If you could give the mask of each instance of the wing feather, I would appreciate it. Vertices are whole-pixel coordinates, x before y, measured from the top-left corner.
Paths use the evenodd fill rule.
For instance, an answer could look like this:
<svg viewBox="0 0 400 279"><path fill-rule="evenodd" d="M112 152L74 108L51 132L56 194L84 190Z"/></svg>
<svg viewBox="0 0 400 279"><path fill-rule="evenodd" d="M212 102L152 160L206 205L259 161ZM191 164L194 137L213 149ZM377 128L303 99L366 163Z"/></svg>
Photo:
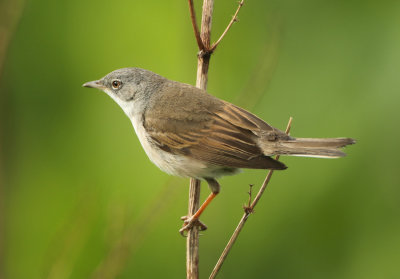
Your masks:
<svg viewBox="0 0 400 279"><path fill-rule="evenodd" d="M261 119L249 112L245 110L230 103L223 101L224 106L223 110L216 113L219 117L236 126L244 129L249 130L255 133L262 131L272 131L275 129L269 125Z"/></svg>
<svg viewBox="0 0 400 279"><path fill-rule="evenodd" d="M199 92L194 89L192 96L179 95L180 99L173 100L173 95L166 94L165 99L157 104L161 106L170 106L174 104L184 104L184 98L193 98L197 104L196 111L192 112L186 108L168 115L146 112L143 124L150 137L159 148L167 152L188 156L207 163L223 167L242 168L275 169L284 169L285 165L269 157L264 155L257 143L258 135L269 131L273 132L274 128L252 114L227 102L222 101L207 94L208 99L200 98L196 94L205 94L203 90Z"/></svg>

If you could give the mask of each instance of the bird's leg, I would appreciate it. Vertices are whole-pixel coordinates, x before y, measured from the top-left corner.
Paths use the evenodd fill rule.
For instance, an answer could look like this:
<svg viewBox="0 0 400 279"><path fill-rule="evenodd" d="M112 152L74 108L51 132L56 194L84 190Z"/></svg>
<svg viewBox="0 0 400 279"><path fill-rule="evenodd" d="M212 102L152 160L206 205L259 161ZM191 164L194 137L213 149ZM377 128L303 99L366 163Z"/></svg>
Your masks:
<svg viewBox="0 0 400 279"><path fill-rule="evenodd" d="M200 227L200 230L205 230L208 228L203 223L198 220L200 216L206 208L216 196L219 192L220 190L220 186L218 182L213 178L205 178L212 192L211 193L200 207L193 216L184 216L180 219L184 220L183 227L178 231L184 236L184 232L196 225Z"/></svg>

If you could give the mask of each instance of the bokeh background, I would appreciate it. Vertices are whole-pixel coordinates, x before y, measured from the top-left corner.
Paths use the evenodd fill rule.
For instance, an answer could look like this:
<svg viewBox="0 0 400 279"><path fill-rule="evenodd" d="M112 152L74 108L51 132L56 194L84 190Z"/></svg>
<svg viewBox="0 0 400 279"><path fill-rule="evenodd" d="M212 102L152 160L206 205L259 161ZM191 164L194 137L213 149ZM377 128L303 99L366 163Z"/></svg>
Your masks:
<svg viewBox="0 0 400 279"><path fill-rule="evenodd" d="M8 279L43 278L185 278L185 240L178 233L181 223L179 217L187 212L188 179L170 177L157 169L146 157L128 119L117 105L104 93L80 87L84 82L97 79L115 69L130 66L146 68L174 80L194 84L196 73L196 47L186 1L104 1L0 0L1 175L0 194L0 277ZM373 1L259 0L246 2L236 23L211 59L208 91L214 95L249 109L276 127L284 129L290 115L294 117L292 135L303 137L326 137L347 136L356 138L359 143L346 149L348 156L339 160L281 158L289 167L287 171L275 173L267 191L243 231L221 270L220 278L400 278L400 174L399 170L400 6L399 1ZM202 278L207 278L242 214L249 183L257 190L266 175L265 171L246 170L240 175L221 179L222 192L201 218L210 227L200 239L200 272ZM216 1L213 23L213 40L217 39L236 10L237 1ZM202 200L210 192L203 185ZM195 1L199 18L201 1Z"/></svg>

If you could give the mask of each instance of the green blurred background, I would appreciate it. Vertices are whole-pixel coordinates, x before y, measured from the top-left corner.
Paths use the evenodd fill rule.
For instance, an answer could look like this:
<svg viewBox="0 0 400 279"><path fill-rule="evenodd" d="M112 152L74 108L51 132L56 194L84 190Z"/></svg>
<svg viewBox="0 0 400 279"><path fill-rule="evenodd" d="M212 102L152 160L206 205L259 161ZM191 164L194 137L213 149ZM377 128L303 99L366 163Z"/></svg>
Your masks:
<svg viewBox="0 0 400 279"><path fill-rule="evenodd" d="M115 69L130 66L146 68L174 80L194 84L196 73L196 47L186 1L104 1L0 0L1 141L0 228L0 277L8 279L43 278L185 278L185 240L178 233L181 223L179 217L187 212L188 179L170 177L157 169L146 157L128 119L121 110L105 93L80 87L84 82L97 79ZM289 170L275 173L267 191L243 231L221 270L220 278L400 278L400 174L399 170L400 6L399 1L375 1L259 0L246 2L236 23L211 59L208 90L212 94L249 109L276 127L284 129L290 115L294 117L292 135L303 137L355 137L359 143L346 149L349 156L339 160L330 160L283 157ZM221 179L222 192L201 218L209 227L200 240L200 272L202 278L207 278L243 212L242 206L247 200L248 183L255 184L256 191L266 175L265 171L246 170L240 175ZM213 41L222 32L237 7L237 1L217 1L213 21ZM203 184L202 199L210 192ZM199 18L201 1L195 1Z"/></svg>

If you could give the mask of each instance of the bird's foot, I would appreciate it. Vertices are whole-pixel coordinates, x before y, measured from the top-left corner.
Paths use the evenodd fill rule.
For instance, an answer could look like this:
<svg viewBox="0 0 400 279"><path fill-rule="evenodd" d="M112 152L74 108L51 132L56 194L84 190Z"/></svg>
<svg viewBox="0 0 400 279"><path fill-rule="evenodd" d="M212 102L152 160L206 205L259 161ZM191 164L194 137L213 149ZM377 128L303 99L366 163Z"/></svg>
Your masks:
<svg viewBox="0 0 400 279"><path fill-rule="evenodd" d="M182 228L179 231L179 232L182 236L186 236L185 233L186 232L195 226L199 227L199 230L202 231L206 230L207 228L208 227L197 218L193 218L193 216L190 217L186 216L180 217L182 218L180 219L184 221Z"/></svg>

